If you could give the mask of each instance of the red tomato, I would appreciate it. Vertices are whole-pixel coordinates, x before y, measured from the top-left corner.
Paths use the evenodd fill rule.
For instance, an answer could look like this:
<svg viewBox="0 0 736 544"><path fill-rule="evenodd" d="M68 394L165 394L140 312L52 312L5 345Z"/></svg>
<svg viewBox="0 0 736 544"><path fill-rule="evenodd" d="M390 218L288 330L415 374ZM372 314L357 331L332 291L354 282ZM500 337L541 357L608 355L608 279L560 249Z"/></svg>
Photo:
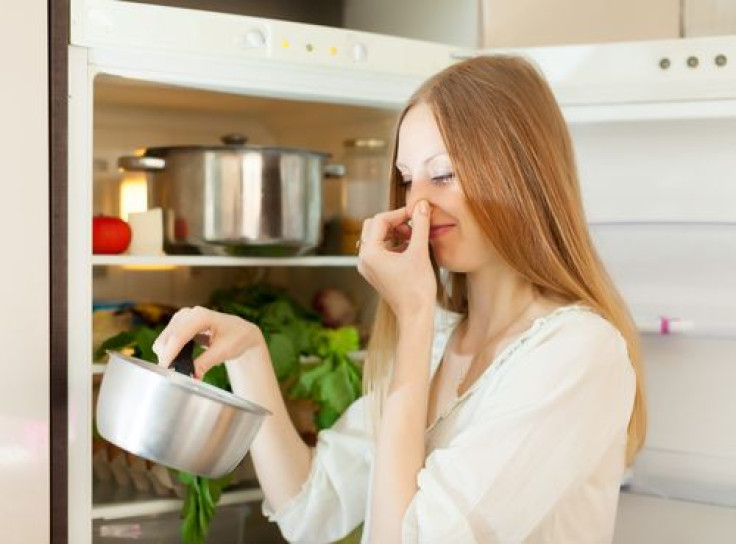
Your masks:
<svg viewBox="0 0 736 544"><path fill-rule="evenodd" d="M117 217L105 216L93 216L93 254L118 254L124 252L128 247L130 243L132 235L131 229L127 222Z"/></svg>

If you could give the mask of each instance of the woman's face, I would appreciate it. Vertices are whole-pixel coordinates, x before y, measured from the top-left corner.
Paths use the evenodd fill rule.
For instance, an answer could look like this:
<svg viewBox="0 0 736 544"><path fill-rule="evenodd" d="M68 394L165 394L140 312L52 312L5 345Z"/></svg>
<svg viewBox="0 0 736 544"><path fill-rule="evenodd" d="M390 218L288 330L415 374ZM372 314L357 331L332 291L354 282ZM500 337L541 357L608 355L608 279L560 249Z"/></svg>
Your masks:
<svg viewBox="0 0 736 544"><path fill-rule="evenodd" d="M430 246L438 265L453 272L472 272L491 262L497 262L498 257L470 211L464 191L454 173L446 148L431 110L426 104L421 103L408 110L400 126L396 165L406 192L406 203L410 211L421 199L426 199L432 207L430 236Z"/></svg>

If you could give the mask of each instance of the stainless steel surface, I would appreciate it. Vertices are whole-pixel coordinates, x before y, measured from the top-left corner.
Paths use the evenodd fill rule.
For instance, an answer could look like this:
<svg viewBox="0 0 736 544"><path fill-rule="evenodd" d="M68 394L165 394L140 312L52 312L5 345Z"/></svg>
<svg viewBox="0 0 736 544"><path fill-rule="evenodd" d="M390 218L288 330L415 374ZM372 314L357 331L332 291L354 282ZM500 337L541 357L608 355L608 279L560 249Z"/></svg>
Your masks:
<svg viewBox="0 0 736 544"><path fill-rule="evenodd" d="M174 468L213 478L218 478L232 471L243 459L268 411L235 395L160 366L112 351L101 383L96 412L96 422L99 433L108 441L143 458Z"/></svg>
<svg viewBox="0 0 736 544"><path fill-rule="evenodd" d="M325 165L328 154L296 148L254 146L229 143L222 146L193 146L149 148L143 157L123 157L118 161L121 168L145 171L148 179L148 207L161 207L164 212L164 242L168 253L291 255L307 253L320 243L322 227L322 180L325 175L341 175L338 167ZM163 160L163 165L148 160ZM238 141L229 137L228 142Z"/></svg>

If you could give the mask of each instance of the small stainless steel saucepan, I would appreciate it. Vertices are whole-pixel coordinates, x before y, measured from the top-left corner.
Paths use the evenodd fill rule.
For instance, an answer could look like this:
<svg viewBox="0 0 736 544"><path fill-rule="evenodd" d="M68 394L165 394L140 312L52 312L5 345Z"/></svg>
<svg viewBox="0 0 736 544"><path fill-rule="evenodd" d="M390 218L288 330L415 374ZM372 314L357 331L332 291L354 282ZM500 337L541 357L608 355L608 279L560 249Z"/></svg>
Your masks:
<svg viewBox="0 0 736 544"><path fill-rule="evenodd" d="M109 360L102 379L96 410L97 427L102 437L121 448L146 459L173 468L212 478L221 477L233 470L243 459L269 411L231 393L192 378L193 370L192 355L193 343L189 342L175 360L170 369L116 352L109 352Z"/></svg>

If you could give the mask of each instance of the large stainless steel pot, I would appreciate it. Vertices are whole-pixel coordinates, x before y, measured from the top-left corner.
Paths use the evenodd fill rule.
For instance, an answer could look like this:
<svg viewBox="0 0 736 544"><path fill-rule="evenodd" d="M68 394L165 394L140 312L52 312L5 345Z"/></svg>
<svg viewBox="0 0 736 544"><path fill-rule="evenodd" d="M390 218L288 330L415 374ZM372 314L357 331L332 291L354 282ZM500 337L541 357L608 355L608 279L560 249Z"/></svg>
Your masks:
<svg viewBox="0 0 736 544"><path fill-rule="evenodd" d="M173 370L116 352L109 352L109 359L101 383L96 412L97 428L102 437L123 449L149 460L174 468L213 478L219 478L232 471L244 458L263 420L269 413L266 409L230 393Z"/></svg>
<svg viewBox="0 0 736 544"><path fill-rule="evenodd" d="M149 147L141 157L121 157L118 162L122 170L147 172L149 208L160 207L164 212L164 241L167 252L179 253L285 255L306 253L320 244L322 225L322 180L325 175L341 175L344 170L340 165L325 165L328 154L299 148L271 147L245 145L245 138L236 134L223 137L223 146Z"/></svg>

